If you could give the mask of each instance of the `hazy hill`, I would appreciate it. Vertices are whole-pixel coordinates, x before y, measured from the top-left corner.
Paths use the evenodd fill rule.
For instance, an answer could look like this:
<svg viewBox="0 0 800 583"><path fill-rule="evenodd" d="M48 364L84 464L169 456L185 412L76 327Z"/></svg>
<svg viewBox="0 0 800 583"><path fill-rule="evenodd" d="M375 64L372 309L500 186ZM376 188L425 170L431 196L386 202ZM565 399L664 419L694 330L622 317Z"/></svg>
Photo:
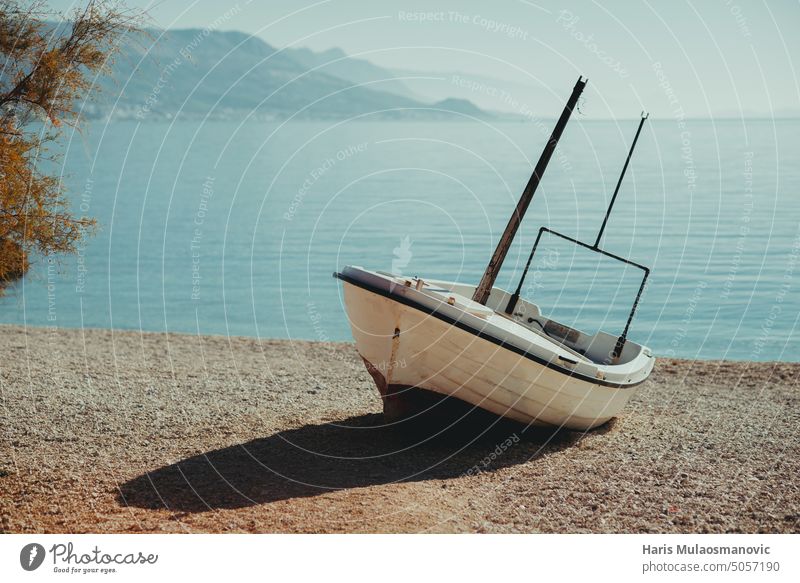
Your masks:
<svg viewBox="0 0 800 583"><path fill-rule="evenodd" d="M397 74L374 64L367 60L348 56L341 48L334 48L318 53L306 48L286 49L287 55L301 65L309 69L315 68L319 71L357 84L366 83L370 84L370 88L406 97L418 101L426 100L413 92L403 80L396 79Z"/></svg>
<svg viewBox="0 0 800 583"><path fill-rule="evenodd" d="M138 37L128 42L115 62L113 78L99 80L103 95L96 104L86 109L90 115L110 115L148 120L179 115L190 116L241 117L253 111L258 117L341 118L376 112L375 118L448 118L449 114L435 110L419 110L431 105L413 97L410 91L399 81L372 82L392 78L392 74L364 60L347 58L339 49L317 54L307 49L277 50L261 39L243 33L187 29L149 32L152 38ZM457 111L468 109L478 116L490 116L474 106L459 101L452 104ZM370 86L353 86L359 83L370 83Z"/></svg>

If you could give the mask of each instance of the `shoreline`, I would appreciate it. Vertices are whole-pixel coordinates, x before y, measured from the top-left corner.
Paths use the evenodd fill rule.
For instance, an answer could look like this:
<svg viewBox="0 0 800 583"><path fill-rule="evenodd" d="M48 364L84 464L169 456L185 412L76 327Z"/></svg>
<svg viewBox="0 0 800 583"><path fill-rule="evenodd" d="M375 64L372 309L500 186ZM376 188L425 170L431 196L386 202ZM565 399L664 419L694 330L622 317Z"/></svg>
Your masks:
<svg viewBox="0 0 800 583"><path fill-rule="evenodd" d="M384 426L378 393L351 343L74 328L24 327L1 324L0 348L7 357L0 368L3 407L0 413L0 531L7 532L459 532L800 532L800 364L783 362L698 361L658 358L655 370L619 418L591 432L523 430L520 426L473 417L450 429Z"/></svg>
<svg viewBox="0 0 800 583"><path fill-rule="evenodd" d="M0 323L0 334L5 329L40 331L45 330L52 332L77 332L150 335L174 336L184 338L194 338L201 337L205 338L249 340L264 343L284 342L289 343L316 343L326 345L354 346L354 342L350 340L323 340L312 338L296 338L264 337L240 335L230 335L210 333L199 334L182 331L157 331L132 328L111 328L34 325L25 326L17 324ZM656 360L678 360L688 362L708 363L751 364L756 365L779 364L800 364L800 354L797 355L798 360L757 360L709 358L692 358L680 355L666 356L654 352Z"/></svg>

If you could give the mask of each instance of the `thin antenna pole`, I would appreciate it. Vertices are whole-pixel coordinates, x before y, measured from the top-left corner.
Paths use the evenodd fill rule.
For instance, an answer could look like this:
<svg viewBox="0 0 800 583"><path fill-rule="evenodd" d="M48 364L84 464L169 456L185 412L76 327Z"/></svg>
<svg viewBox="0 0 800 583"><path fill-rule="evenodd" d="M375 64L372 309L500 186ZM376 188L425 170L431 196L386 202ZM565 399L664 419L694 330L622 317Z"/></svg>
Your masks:
<svg viewBox="0 0 800 583"><path fill-rule="evenodd" d="M588 80L579 77L574 87L571 95L543 151L500 240L473 295L473 300L485 306L495 281L523 217L532 199L565 126Z"/></svg>
<svg viewBox="0 0 800 583"><path fill-rule="evenodd" d="M505 313L511 315L515 308L521 294L523 284L526 277L543 232L545 232L541 229L540 229L527 260L524 270L521 276L517 287L515 291L509 299L505 309Z"/></svg>
<svg viewBox="0 0 800 583"><path fill-rule="evenodd" d="M611 212L630 161L644 123L644 122L650 116L643 111L638 128L622 170L602 224L593 247L596 249L598 248L609 218Z"/></svg>
<svg viewBox="0 0 800 583"><path fill-rule="evenodd" d="M632 308L627 320L624 330L618 339L612 352L612 362L616 363L618 360L626 343L628 332L646 284L650 272L647 268L645 271L645 275L640 285Z"/></svg>

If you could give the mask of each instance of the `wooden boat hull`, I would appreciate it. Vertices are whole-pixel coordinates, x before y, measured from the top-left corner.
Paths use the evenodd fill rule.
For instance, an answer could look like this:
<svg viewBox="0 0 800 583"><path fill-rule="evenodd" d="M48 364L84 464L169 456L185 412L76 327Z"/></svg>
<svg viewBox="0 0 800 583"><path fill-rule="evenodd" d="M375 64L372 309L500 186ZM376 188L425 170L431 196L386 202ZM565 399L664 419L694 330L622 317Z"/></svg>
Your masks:
<svg viewBox="0 0 800 583"><path fill-rule="evenodd" d="M420 398L413 389L422 389L441 395L456 398L501 416L527 424L586 429L597 427L619 414L636 390L637 383L620 386L609 386L585 380L550 367L394 299L345 281L344 297L357 349L381 393L387 417L394 418L412 414L420 406L436 406L433 402Z"/></svg>

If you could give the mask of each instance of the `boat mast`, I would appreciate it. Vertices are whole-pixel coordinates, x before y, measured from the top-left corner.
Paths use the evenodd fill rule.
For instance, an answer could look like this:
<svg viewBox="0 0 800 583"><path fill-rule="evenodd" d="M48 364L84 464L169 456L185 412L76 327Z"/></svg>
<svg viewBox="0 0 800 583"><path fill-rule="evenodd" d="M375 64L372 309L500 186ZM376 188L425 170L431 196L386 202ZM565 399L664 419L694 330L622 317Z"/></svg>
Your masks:
<svg viewBox="0 0 800 583"><path fill-rule="evenodd" d="M500 240L473 295L473 300L485 306L499 272L523 217L530 203L570 116L588 80L583 80L582 75L576 83L569 99L543 151Z"/></svg>

